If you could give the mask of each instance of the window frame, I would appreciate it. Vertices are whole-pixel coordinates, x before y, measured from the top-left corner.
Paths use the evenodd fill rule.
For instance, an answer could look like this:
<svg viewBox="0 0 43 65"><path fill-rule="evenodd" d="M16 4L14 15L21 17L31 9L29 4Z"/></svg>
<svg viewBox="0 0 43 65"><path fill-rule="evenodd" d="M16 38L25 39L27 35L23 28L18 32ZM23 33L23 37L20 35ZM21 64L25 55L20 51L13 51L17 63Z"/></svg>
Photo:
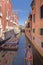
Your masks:
<svg viewBox="0 0 43 65"><path fill-rule="evenodd" d="M30 22L28 22L28 28L30 28Z"/></svg>
<svg viewBox="0 0 43 65"><path fill-rule="evenodd" d="M35 14L33 14L33 21L35 24Z"/></svg>
<svg viewBox="0 0 43 65"><path fill-rule="evenodd" d="M43 42L41 42L41 46L43 49Z"/></svg>
<svg viewBox="0 0 43 65"><path fill-rule="evenodd" d="M43 19L43 4L40 8L40 18Z"/></svg>
<svg viewBox="0 0 43 65"><path fill-rule="evenodd" d="M43 28L40 28L40 35L43 35L43 30L42 32Z"/></svg>
<svg viewBox="0 0 43 65"><path fill-rule="evenodd" d="M2 4L0 4L0 14L2 11Z"/></svg>
<svg viewBox="0 0 43 65"><path fill-rule="evenodd" d="M33 33L35 33L35 27L33 30Z"/></svg>

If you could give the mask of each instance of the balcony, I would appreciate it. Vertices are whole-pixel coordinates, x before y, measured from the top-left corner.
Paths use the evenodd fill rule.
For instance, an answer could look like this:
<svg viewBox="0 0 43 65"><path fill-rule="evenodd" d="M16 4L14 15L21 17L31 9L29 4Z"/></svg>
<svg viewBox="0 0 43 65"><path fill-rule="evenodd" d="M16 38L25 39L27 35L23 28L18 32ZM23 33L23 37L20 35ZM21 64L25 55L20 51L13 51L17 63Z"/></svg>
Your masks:
<svg viewBox="0 0 43 65"><path fill-rule="evenodd" d="M0 25L0 28L2 28L2 25Z"/></svg>
<svg viewBox="0 0 43 65"><path fill-rule="evenodd" d="M6 18L7 22L9 19L9 17L7 15Z"/></svg>
<svg viewBox="0 0 43 65"><path fill-rule="evenodd" d="M10 22L13 22L11 18Z"/></svg>
<svg viewBox="0 0 43 65"><path fill-rule="evenodd" d="M33 0L31 4L32 9L33 9L35 5L35 1Z"/></svg>
<svg viewBox="0 0 43 65"><path fill-rule="evenodd" d="M32 21L32 15L31 13L28 17L29 21Z"/></svg>
<svg viewBox="0 0 43 65"><path fill-rule="evenodd" d="M2 22L0 18L0 27L1 29L2 27L2 23L1 22Z"/></svg>
<svg viewBox="0 0 43 65"><path fill-rule="evenodd" d="M0 11L0 17L2 17L2 13Z"/></svg>
<svg viewBox="0 0 43 65"><path fill-rule="evenodd" d="M14 21L13 23L16 25L18 24Z"/></svg>

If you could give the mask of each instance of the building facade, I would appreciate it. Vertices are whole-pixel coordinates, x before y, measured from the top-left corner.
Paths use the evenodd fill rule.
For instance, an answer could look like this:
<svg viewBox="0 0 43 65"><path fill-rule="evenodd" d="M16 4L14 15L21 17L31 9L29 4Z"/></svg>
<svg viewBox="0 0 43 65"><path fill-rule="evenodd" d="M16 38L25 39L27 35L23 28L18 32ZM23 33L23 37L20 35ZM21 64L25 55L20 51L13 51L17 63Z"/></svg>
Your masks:
<svg viewBox="0 0 43 65"><path fill-rule="evenodd" d="M6 26L6 30L14 29L13 28L13 20L11 23L12 16L11 18L12 14L12 5L10 0L6 0L6 22L7 22Z"/></svg>
<svg viewBox="0 0 43 65"><path fill-rule="evenodd" d="M6 13L5 15L6 11L5 8L6 10L6 2L4 0L0 0L0 38L2 35L3 31L5 31L6 23Z"/></svg>
<svg viewBox="0 0 43 65"><path fill-rule="evenodd" d="M13 18L14 29L14 33L17 34L20 32L18 22L18 16L16 12L13 12L12 16Z"/></svg>
<svg viewBox="0 0 43 65"><path fill-rule="evenodd" d="M12 28L13 30L15 25L17 28L18 22L18 18L17 14L14 13L16 12L13 12L11 1L12 0L0 0L0 38L1 36L4 40L4 33L11 30ZM14 15L13 16L13 14L14 14Z"/></svg>
<svg viewBox="0 0 43 65"><path fill-rule="evenodd" d="M32 14L31 23L29 27L27 29L28 22L27 24L27 20L26 23L25 21L26 25L25 28L26 26L25 30L26 32L25 33L26 35L30 40L34 46L37 50L39 54L43 57L43 0L32 0L31 6L32 10ZM30 21L30 16L28 19L29 23ZM32 31L29 31L30 30Z"/></svg>
<svg viewBox="0 0 43 65"><path fill-rule="evenodd" d="M38 43L40 47L43 47L43 0L33 0L31 4L32 10L32 42Z"/></svg>
<svg viewBox="0 0 43 65"><path fill-rule="evenodd" d="M32 33L31 35L32 29L32 15L30 13L26 22L25 31L26 34L28 35L29 39L32 39Z"/></svg>

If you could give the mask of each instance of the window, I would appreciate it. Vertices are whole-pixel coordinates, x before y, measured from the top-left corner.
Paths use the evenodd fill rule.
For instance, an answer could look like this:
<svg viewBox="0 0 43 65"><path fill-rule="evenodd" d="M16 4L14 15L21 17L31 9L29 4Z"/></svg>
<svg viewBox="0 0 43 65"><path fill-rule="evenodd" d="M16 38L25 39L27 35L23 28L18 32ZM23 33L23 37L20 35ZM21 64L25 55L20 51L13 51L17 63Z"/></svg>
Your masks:
<svg viewBox="0 0 43 65"><path fill-rule="evenodd" d="M33 22L35 22L35 14L33 14Z"/></svg>
<svg viewBox="0 0 43 65"><path fill-rule="evenodd" d="M10 15L9 14L9 10L6 6L6 16Z"/></svg>
<svg viewBox="0 0 43 65"><path fill-rule="evenodd" d="M43 4L41 7L41 18L43 18Z"/></svg>
<svg viewBox="0 0 43 65"><path fill-rule="evenodd" d="M35 6L35 2L36 4L35 0L32 0L31 6Z"/></svg>
<svg viewBox="0 0 43 65"><path fill-rule="evenodd" d="M1 63L1 58L0 61Z"/></svg>
<svg viewBox="0 0 43 65"><path fill-rule="evenodd" d="M1 27L0 29L0 35L1 33Z"/></svg>
<svg viewBox="0 0 43 65"><path fill-rule="evenodd" d="M1 24L2 20L0 17L0 19L0 25L3 25Z"/></svg>
<svg viewBox="0 0 43 65"><path fill-rule="evenodd" d="M0 13L1 11L2 5L0 3Z"/></svg>
<svg viewBox="0 0 43 65"><path fill-rule="evenodd" d="M40 35L43 35L43 28L41 28L40 31Z"/></svg>
<svg viewBox="0 0 43 65"><path fill-rule="evenodd" d="M8 30L9 29L6 29L6 33Z"/></svg>
<svg viewBox="0 0 43 65"><path fill-rule="evenodd" d="M6 16L8 16L8 10L6 10Z"/></svg>
<svg viewBox="0 0 43 65"><path fill-rule="evenodd" d="M4 57L6 55L4 54L1 56Z"/></svg>
<svg viewBox="0 0 43 65"><path fill-rule="evenodd" d="M35 37L33 37L33 40L35 40Z"/></svg>
<svg viewBox="0 0 43 65"><path fill-rule="evenodd" d="M30 28L30 21L28 24L28 28Z"/></svg>
<svg viewBox="0 0 43 65"><path fill-rule="evenodd" d="M35 29L33 29L33 33L35 33Z"/></svg>
<svg viewBox="0 0 43 65"><path fill-rule="evenodd" d="M7 60L5 62L7 65Z"/></svg>
<svg viewBox="0 0 43 65"><path fill-rule="evenodd" d="M41 42L41 46L43 49L43 42Z"/></svg>
<svg viewBox="0 0 43 65"><path fill-rule="evenodd" d="M30 29L29 32L30 34Z"/></svg>

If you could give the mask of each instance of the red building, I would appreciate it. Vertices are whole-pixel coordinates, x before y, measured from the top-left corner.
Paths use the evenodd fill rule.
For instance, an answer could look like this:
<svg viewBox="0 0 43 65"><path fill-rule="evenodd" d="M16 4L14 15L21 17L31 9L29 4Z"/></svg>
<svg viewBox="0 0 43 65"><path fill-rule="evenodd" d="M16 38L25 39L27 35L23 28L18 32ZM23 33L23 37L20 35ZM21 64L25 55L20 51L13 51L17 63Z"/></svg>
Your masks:
<svg viewBox="0 0 43 65"><path fill-rule="evenodd" d="M27 35L27 36L31 41L33 45L34 45L38 52L39 54L40 52L40 54L43 58L43 0L32 0L31 6L32 10L32 22L31 20L32 24L32 28L30 34L31 32L31 38L29 38L30 36L29 35L29 31ZM30 25L31 25L31 24L30 23Z"/></svg>
<svg viewBox="0 0 43 65"><path fill-rule="evenodd" d="M26 35L30 38L28 39L32 39L32 33L31 35L32 29L32 16L31 13L28 17L27 21L26 22L25 31Z"/></svg>
<svg viewBox="0 0 43 65"><path fill-rule="evenodd" d="M18 17L16 13L15 15L15 12L13 16L13 11L12 12L13 8L12 10L12 5L10 0L0 0L0 38L1 36L4 40L4 33L7 31L11 31L9 30L14 29L14 20L16 24L15 25L15 26L18 25Z"/></svg>
<svg viewBox="0 0 43 65"><path fill-rule="evenodd" d="M32 41L34 44L35 46L36 44L36 48L41 55L42 57L43 55L43 0L32 0L31 6L32 8Z"/></svg>
<svg viewBox="0 0 43 65"><path fill-rule="evenodd" d="M11 0L6 0L6 20L7 24L6 25L6 29L9 30L12 28L13 28L13 22L11 22L12 17L11 19L12 11L12 5L10 1Z"/></svg>
<svg viewBox="0 0 43 65"><path fill-rule="evenodd" d="M6 11L6 2L4 0L0 0L0 37L1 37L3 32L4 32L6 28L5 29L6 25L6 13L5 15Z"/></svg>

